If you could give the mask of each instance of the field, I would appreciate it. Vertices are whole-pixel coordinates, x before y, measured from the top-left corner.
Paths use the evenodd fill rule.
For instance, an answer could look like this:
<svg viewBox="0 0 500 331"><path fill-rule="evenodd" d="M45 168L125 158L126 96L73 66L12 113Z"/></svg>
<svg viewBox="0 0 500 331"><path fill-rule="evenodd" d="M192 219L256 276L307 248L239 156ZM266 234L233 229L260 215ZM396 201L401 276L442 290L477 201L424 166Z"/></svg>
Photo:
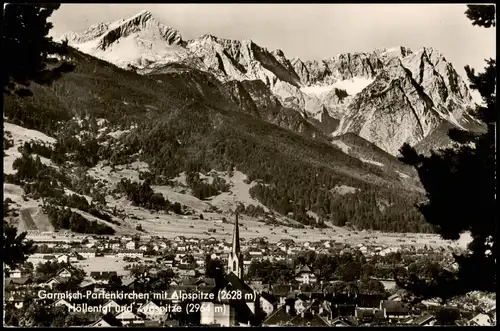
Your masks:
<svg viewBox="0 0 500 331"><path fill-rule="evenodd" d="M129 273L123 268L128 264L133 264L130 262L126 262L121 259L123 258L109 257L97 257L88 259L77 262L79 263L74 263L75 266L83 269L87 274L87 275L94 271L116 271L118 275L126 275Z"/></svg>

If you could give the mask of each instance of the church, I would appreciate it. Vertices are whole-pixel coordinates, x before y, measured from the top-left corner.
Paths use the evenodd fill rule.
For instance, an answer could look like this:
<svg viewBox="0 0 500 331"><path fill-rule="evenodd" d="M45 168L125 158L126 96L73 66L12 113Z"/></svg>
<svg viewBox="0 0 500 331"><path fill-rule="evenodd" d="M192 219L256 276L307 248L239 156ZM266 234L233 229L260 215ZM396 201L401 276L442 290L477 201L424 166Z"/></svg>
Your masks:
<svg viewBox="0 0 500 331"><path fill-rule="evenodd" d="M212 291L215 295L215 300L201 302L202 306L206 307L200 314L200 325L206 325L235 326L252 326L259 325L261 321L259 317L260 316L259 299L258 294L247 285L243 279L243 257L240 250L240 240L239 233L238 214L236 214L233 232L232 247L231 251L229 255L226 269L228 273L224 278Z"/></svg>

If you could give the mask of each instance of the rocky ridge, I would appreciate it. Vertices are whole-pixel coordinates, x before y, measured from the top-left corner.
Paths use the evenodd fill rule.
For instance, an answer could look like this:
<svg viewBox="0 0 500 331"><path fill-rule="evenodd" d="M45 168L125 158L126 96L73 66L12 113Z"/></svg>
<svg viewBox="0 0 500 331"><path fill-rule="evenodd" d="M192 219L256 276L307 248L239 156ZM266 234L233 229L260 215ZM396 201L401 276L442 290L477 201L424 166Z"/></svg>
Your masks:
<svg viewBox="0 0 500 331"><path fill-rule="evenodd" d="M323 61L304 61L298 58L288 59L281 50L270 51L249 40L231 40L217 37L207 34L192 40L184 41L179 32L160 23L146 10L128 19L94 25L81 34L66 34L69 44L82 51L112 63L120 67L134 70L142 74L160 73L167 64L179 63L211 73L226 84L232 81L262 81L276 98L273 102L278 102L285 107L296 111L326 134L332 136L354 133L395 156L403 143L417 144L438 129L444 121L454 126L467 129L469 123L475 121L467 114L474 106L468 87L445 57L433 48L427 47L414 51L404 47L376 50L369 53L357 53L339 54ZM252 84L243 84L232 89L232 94L244 93L240 97L248 105L251 99L255 102L255 96L247 90Z"/></svg>

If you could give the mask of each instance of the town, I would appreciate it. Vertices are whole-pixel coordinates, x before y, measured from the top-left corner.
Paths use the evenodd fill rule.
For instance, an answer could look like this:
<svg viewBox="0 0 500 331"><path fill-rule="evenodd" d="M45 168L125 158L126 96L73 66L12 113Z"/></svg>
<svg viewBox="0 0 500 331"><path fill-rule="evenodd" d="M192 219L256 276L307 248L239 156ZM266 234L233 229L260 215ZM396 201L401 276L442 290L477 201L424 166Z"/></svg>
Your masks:
<svg viewBox="0 0 500 331"><path fill-rule="evenodd" d="M457 247L418 247L408 244L392 247L359 244L353 247L333 240L323 240L315 242L294 242L291 238L272 243L265 238L240 239L238 217L236 213L232 241L228 242L214 238L201 239L178 236L172 240L151 236L120 236L65 235L60 233L36 233L37 252L29 256L23 267L8 271L5 286L5 321L7 325L58 326L197 326L201 325L224 326L353 326L376 325L494 325L496 321L496 300L490 298L490 304L478 304L478 298L472 295L443 303L438 300L426 300L413 304L407 299L412 295L396 286L394 276L403 277L409 274L431 275L433 268L456 269L452 254L460 254ZM33 232L27 236L36 238Z"/></svg>

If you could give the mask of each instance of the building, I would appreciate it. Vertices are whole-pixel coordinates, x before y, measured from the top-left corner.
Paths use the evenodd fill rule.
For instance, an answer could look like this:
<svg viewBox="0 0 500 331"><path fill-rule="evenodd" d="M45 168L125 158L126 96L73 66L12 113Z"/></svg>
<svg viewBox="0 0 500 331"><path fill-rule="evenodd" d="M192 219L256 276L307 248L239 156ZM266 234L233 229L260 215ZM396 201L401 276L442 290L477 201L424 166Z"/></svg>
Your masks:
<svg viewBox="0 0 500 331"><path fill-rule="evenodd" d="M61 270L57 273L57 275L60 279L61 278L65 279L66 277L66 279L71 277L72 275L72 273L67 269L65 268Z"/></svg>
<svg viewBox="0 0 500 331"><path fill-rule="evenodd" d="M233 239L232 248L228 260L228 273L234 273L238 278L242 279L243 275L243 258L240 249L239 232L238 215L236 215L234 228L233 231Z"/></svg>
<svg viewBox="0 0 500 331"><path fill-rule="evenodd" d="M159 320L165 315L165 311L162 308L152 301L148 301L140 307L138 308L137 312L144 314L144 315L147 319L154 320Z"/></svg>
<svg viewBox="0 0 500 331"><path fill-rule="evenodd" d="M469 319L468 325L471 326L491 326L493 325L493 321L491 317L486 314L482 313L480 313L470 320Z"/></svg>
<svg viewBox="0 0 500 331"><path fill-rule="evenodd" d="M295 276L295 278L299 283L303 284L307 284L316 283L317 279L315 275L310 268L306 265L303 266L297 269Z"/></svg>
<svg viewBox="0 0 500 331"><path fill-rule="evenodd" d="M238 214L236 214L233 233L233 240L227 263L228 275L217 282L211 292L215 299L201 302L201 304L208 308L200 312L200 325L206 325L235 326L248 326L261 324L256 315L259 304L259 300L258 296L243 280L243 259L240 248ZM232 294L238 294L237 298Z"/></svg>
<svg viewBox="0 0 500 331"><path fill-rule="evenodd" d="M106 314L101 318L90 326L93 327L119 327L123 326L122 323L111 314Z"/></svg>
<svg viewBox="0 0 500 331"><path fill-rule="evenodd" d="M16 279L18 278L22 278L24 273L19 269L15 269L10 271L9 272L9 277L12 278Z"/></svg>
<svg viewBox="0 0 500 331"><path fill-rule="evenodd" d="M277 308L278 303L278 299L274 296L266 292L262 292L259 299L260 307L264 312L265 313L267 317L268 316Z"/></svg>
<svg viewBox="0 0 500 331"><path fill-rule="evenodd" d="M134 241L131 241L127 242L125 246L127 250L135 250L136 248L136 242Z"/></svg>

